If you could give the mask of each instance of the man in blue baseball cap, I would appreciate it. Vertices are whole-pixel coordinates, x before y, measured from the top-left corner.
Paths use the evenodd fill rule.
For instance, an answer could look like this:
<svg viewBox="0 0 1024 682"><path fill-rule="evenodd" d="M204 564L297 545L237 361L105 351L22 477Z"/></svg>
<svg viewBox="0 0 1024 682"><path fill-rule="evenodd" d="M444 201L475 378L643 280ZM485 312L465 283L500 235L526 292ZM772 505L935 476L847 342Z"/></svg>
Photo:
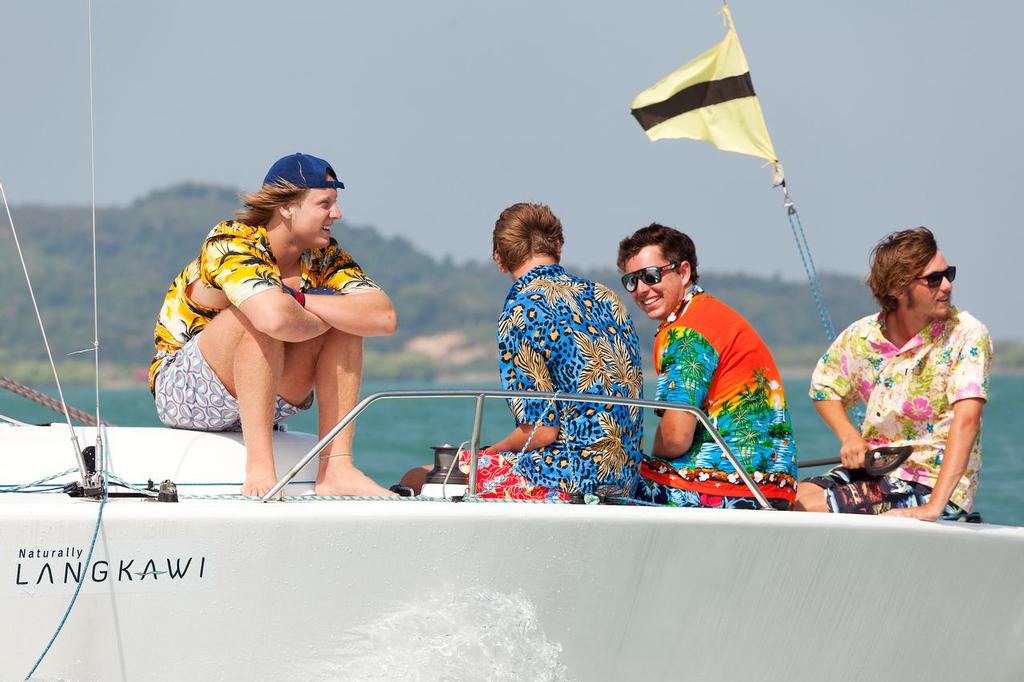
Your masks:
<svg viewBox="0 0 1024 682"><path fill-rule="evenodd" d="M328 161L298 152L275 161L259 190L241 197L246 207L236 213L238 219L222 221L206 236L198 255L172 282L160 312L155 332L156 352L150 370L150 385L161 421L168 426L209 431L242 430L247 453L243 494L257 496L267 493L277 480L272 443L272 425L312 405L314 388L318 399L319 436L323 437L357 401L361 376L363 337L389 335L396 330L397 316L389 298L330 234L332 225L341 217L336 190L345 187ZM392 495L356 468L352 458L353 426L347 427L321 455L316 483L317 495Z"/></svg>

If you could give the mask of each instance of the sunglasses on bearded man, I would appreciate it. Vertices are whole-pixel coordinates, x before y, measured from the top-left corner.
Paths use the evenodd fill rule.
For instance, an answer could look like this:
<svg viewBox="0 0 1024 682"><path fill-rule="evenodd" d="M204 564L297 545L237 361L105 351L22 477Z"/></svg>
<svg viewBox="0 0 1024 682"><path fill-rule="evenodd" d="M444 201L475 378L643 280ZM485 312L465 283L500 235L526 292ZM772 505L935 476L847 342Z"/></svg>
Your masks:
<svg viewBox="0 0 1024 682"><path fill-rule="evenodd" d="M941 286L943 279L947 279L951 283L955 280L956 274L956 266L950 266L943 270L929 273L923 276L913 278L916 280L924 280L927 287L931 289L935 289Z"/></svg>
<svg viewBox="0 0 1024 682"><path fill-rule="evenodd" d="M672 262L663 266L652 266L648 267L622 275L621 281L626 291L632 293L637 289L638 281L643 281L646 285L651 286L655 285L661 282L663 273L675 270L679 267L679 263Z"/></svg>

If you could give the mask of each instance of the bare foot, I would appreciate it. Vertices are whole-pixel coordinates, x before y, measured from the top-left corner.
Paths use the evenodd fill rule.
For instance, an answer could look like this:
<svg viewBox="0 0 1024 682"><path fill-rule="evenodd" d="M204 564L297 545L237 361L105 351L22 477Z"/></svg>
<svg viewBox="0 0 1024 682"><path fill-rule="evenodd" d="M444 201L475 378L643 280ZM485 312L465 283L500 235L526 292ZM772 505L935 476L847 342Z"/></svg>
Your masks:
<svg viewBox="0 0 1024 682"><path fill-rule="evenodd" d="M380 496L395 497L397 494L379 485L354 466L348 466L344 468L332 471L329 476L318 477L315 487L316 496Z"/></svg>
<svg viewBox="0 0 1024 682"><path fill-rule="evenodd" d="M261 497L271 490L277 481L276 472L273 468L268 469L258 468L251 471L247 471L246 477L242 487L241 494L248 496Z"/></svg>

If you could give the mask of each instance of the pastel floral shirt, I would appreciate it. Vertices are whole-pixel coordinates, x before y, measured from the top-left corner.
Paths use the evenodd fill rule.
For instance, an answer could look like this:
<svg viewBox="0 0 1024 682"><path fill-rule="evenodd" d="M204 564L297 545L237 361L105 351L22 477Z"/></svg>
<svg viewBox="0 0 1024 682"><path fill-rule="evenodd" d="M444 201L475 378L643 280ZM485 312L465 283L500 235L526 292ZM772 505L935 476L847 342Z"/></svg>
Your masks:
<svg viewBox="0 0 1024 682"><path fill-rule="evenodd" d="M870 445L912 445L915 453L892 475L900 479L933 487L937 480L952 422L954 402L972 398L987 400L992 341L985 326L968 313L954 308L949 320L933 322L899 349L883 336L884 318L881 313L858 320L841 333L818 363L813 375L809 394L813 400L840 400L847 409L862 401L867 413L861 430L864 438ZM981 436L980 431L970 453L967 467L950 500L966 512L972 510L981 463Z"/></svg>
<svg viewBox="0 0 1024 682"><path fill-rule="evenodd" d="M628 491L634 482L642 445L642 409L602 403L601 395L642 398L642 378L639 342L632 322L622 302L606 287L566 272L560 265L542 265L532 269L513 283L498 321L497 336L500 370L503 387L507 390L594 394L594 402L550 404L548 400L511 399L509 405L517 424L559 426L558 438L549 447L510 454L515 460L515 470L534 485L570 493L592 493L597 486L614 485Z"/></svg>
<svg viewBox="0 0 1024 682"><path fill-rule="evenodd" d="M222 290L232 305L237 306L253 295L269 289L281 289L282 283L279 269L270 248L265 227L248 225L239 221L229 220L217 224L206 237L200 249L200 255L186 266L170 285L159 314L154 334L156 352L151 364L149 376L150 388L154 388L156 376L164 363L190 339L198 334L219 311L199 306L187 296L188 285L198 280L209 286ZM330 289L339 294L368 290L379 290L378 285L365 275L349 254L342 250L333 237L326 248L304 251L301 261L301 291L306 292L312 289Z"/></svg>

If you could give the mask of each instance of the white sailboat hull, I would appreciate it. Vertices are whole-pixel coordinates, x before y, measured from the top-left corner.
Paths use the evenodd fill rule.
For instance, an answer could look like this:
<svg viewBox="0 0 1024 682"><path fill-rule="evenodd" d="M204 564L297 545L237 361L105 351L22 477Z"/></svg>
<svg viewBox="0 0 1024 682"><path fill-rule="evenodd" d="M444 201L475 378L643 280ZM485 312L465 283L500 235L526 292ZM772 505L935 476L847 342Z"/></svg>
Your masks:
<svg viewBox="0 0 1024 682"><path fill-rule="evenodd" d="M1018 570L1024 561L1024 529L861 517L755 511L428 501L258 502L231 500L187 500L174 504L123 498L107 503L90 570L82 571L100 504L59 494L0 494L0 602L0 680L23 679L56 629L78 578L84 581L76 606L34 678L75 680L424 679L878 680L943 679L1021 680L1024 676L1024 595ZM143 429L110 429L111 450L119 470L178 469L178 480L209 456L197 445L187 457L170 452L193 433ZM66 469L70 454L49 447L12 475L13 453L29 440L61 443L67 427L0 428L5 484ZM237 437L204 435L203 446L220 444L225 466L239 464ZM167 450L126 456L135 440L166 443ZM298 454L309 440L289 433ZM210 455L213 478L221 473Z"/></svg>

